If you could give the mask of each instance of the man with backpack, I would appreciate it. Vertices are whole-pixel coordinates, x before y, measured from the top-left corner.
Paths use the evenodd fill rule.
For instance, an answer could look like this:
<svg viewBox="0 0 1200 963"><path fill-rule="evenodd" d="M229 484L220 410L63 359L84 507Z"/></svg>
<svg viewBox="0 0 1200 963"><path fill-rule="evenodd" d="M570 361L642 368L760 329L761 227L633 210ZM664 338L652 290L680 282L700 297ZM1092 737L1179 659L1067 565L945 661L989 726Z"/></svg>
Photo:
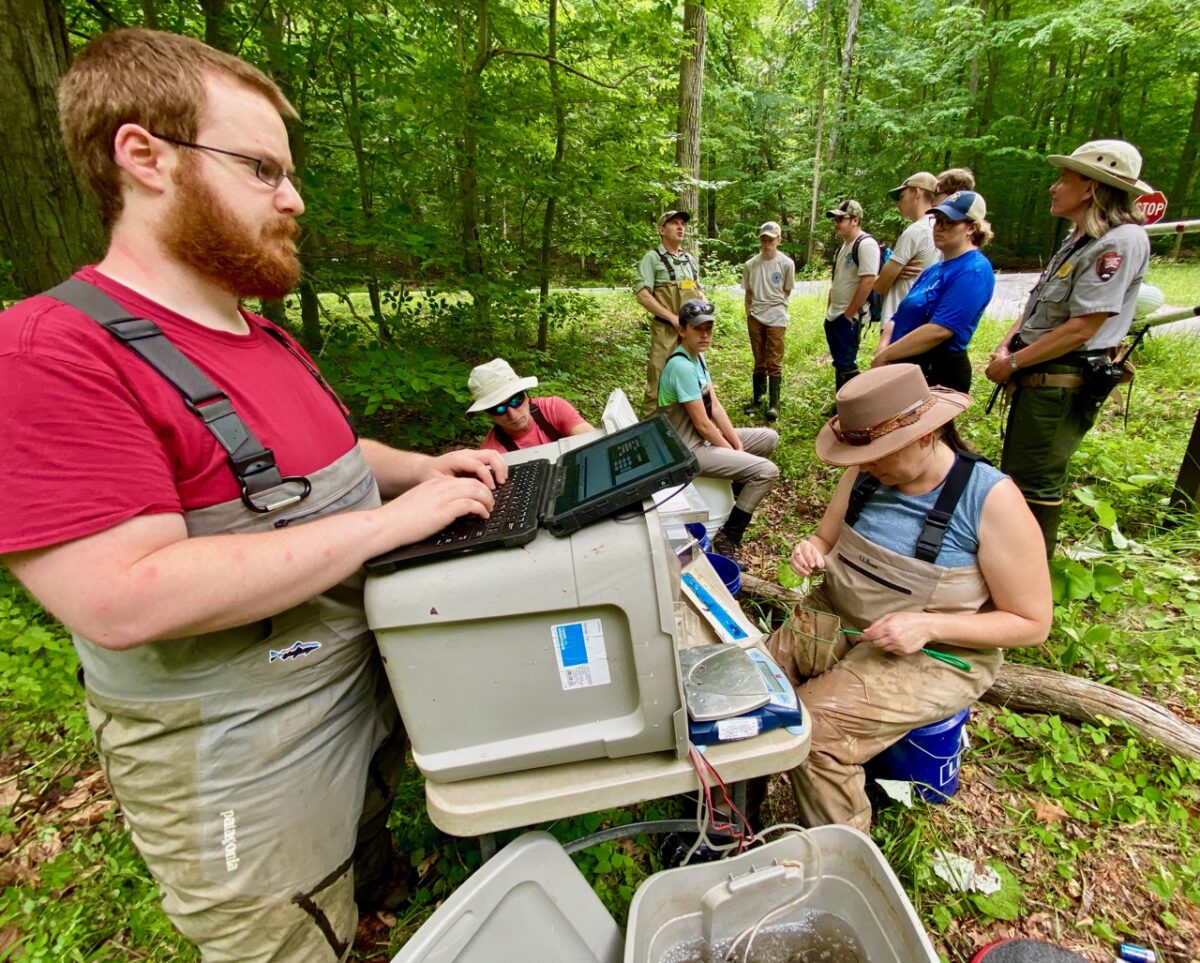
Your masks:
<svg viewBox="0 0 1200 963"><path fill-rule="evenodd" d="M862 230L863 208L857 200L845 199L836 207L827 211L825 215L833 221L836 234L843 241L834 261L824 328L835 373L835 392L858 373L857 358L863 316L870 310L869 301L875 281L880 271L882 257L880 245L873 236Z"/></svg>

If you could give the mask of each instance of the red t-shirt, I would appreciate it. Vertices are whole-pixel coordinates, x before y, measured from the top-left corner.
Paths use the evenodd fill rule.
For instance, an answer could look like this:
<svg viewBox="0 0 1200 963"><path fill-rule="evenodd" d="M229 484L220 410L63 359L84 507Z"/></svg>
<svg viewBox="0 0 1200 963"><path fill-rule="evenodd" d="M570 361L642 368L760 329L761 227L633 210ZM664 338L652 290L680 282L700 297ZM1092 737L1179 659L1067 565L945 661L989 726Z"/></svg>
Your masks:
<svg viewBox="0 0 1200 963"><path fill-rule="evenodd" d="M541 415L558 431L560 437L565 437L578 425L584 422L583 418L569 402L559 396L545 396L530 400L538 406ZM551 439L531 415L530 427L525 433L512 439L520 450L551 442L556 439ZM503 453L507 450L498 440L493 427L483 441L481 448L488 449Z"/></svg>
<svg viewBox="0 0 1200 963"><path fill-rule="evenodd" d="M138 515L183 512L240 498L240 490L222 449L198 417L189 412L177 391L145 361L83 313L40 294L0 313L0 465L5 493L0 509L0 554L56 544L105 530ZM171 342L229 396L236 411L263 445L272 450L283 475L307 475L329 464L351 449L355 438L338 404L289 350L263 331L271 322L243 311L251 333L243 335L209 329L149 300L87 267L75 276L92 283L129 310L157 323Z"/></svg>

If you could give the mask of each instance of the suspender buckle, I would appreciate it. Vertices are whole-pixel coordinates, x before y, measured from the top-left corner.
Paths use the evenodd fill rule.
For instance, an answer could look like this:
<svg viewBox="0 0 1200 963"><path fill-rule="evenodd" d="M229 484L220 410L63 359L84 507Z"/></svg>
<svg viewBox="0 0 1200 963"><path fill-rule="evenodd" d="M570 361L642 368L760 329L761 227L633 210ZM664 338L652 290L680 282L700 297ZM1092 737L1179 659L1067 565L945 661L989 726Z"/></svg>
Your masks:
<svg viewBox="0 0 1200 963"><path fill-rule="evenodd" d="M264 471L269 472L275 477L279 477L272 458L269 464L263 464L259 472L243 474L235 465L235 469L241 482L241 501L252 511L259 514L271 513L298 503L311 494L311 484L308 478L303 476L292 476L282 477L278 483L260 491L253 491L255 475Z"/></svg>

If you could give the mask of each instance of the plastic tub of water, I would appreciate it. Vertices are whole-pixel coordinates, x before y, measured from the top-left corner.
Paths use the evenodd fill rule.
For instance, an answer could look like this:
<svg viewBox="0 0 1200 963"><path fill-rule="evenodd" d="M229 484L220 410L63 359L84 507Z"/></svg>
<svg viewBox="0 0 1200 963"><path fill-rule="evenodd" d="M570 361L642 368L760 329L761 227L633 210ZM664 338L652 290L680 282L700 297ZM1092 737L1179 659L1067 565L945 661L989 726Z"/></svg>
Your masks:
<svg viewBox="0 0 1200 963"><path fill-rule="evenodd" d="M697 522L685 524L685 529L689 536L696 539L701 550L707 553L711 550L711 541L707 530L705 524Z"/></svg>
<svg viewBox="0 0 1200 963"><path fill-rule="evenodd" d="M741 570L736 561L725 556L706 550L706 555L712 567L727 589L731 596L736 596L740 590L741 584Z"/></svg>
<svg viewBox="0 0 1200 963"><path fill-rule="evenodd" d="M916 784L916 794L924 800L935 803L943 803L957 792L963 749L963 737L970 710L968 706L950 718L911 731L904 737L866 764L865 769L870 778L910 781Z"/></svg>
<svg viewBox="0 0 1200 963"><path fill-rule="evenodd" d="M937 963L938 957L890 867L872 841L861 832L844 826L828 826L809 831L807 838L796 833L728 859L661 872L650 877L638 889L630 909L623 963L698 963L725 959L732 945L735 963L786 963L793 960L826 959L840 963ZM751 930L762 921L747 952Z"/></svg>

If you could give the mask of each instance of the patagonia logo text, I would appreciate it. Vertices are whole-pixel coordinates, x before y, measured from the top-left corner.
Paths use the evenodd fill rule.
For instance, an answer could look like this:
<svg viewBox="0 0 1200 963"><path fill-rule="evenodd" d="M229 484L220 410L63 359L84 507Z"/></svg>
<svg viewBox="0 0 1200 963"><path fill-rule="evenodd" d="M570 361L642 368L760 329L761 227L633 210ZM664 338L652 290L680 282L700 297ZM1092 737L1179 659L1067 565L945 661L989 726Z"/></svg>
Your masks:
<svg viewBox="0 0 1200 963"><path fill-rule="evenodd" d="M304 642L298 640L284 650L269 650L269 662L273 663L277 661L290 661L305 656L321 647L321 643L316 641Z"/></svg>
<svg viewBox="0 0 1200 963"><path fill-rule="evenodd" d="M227 872L234 872L238 866L236 831L237 826L235 812L231 810L221 812L223 823L223 833L222 842Z"/></svg>

